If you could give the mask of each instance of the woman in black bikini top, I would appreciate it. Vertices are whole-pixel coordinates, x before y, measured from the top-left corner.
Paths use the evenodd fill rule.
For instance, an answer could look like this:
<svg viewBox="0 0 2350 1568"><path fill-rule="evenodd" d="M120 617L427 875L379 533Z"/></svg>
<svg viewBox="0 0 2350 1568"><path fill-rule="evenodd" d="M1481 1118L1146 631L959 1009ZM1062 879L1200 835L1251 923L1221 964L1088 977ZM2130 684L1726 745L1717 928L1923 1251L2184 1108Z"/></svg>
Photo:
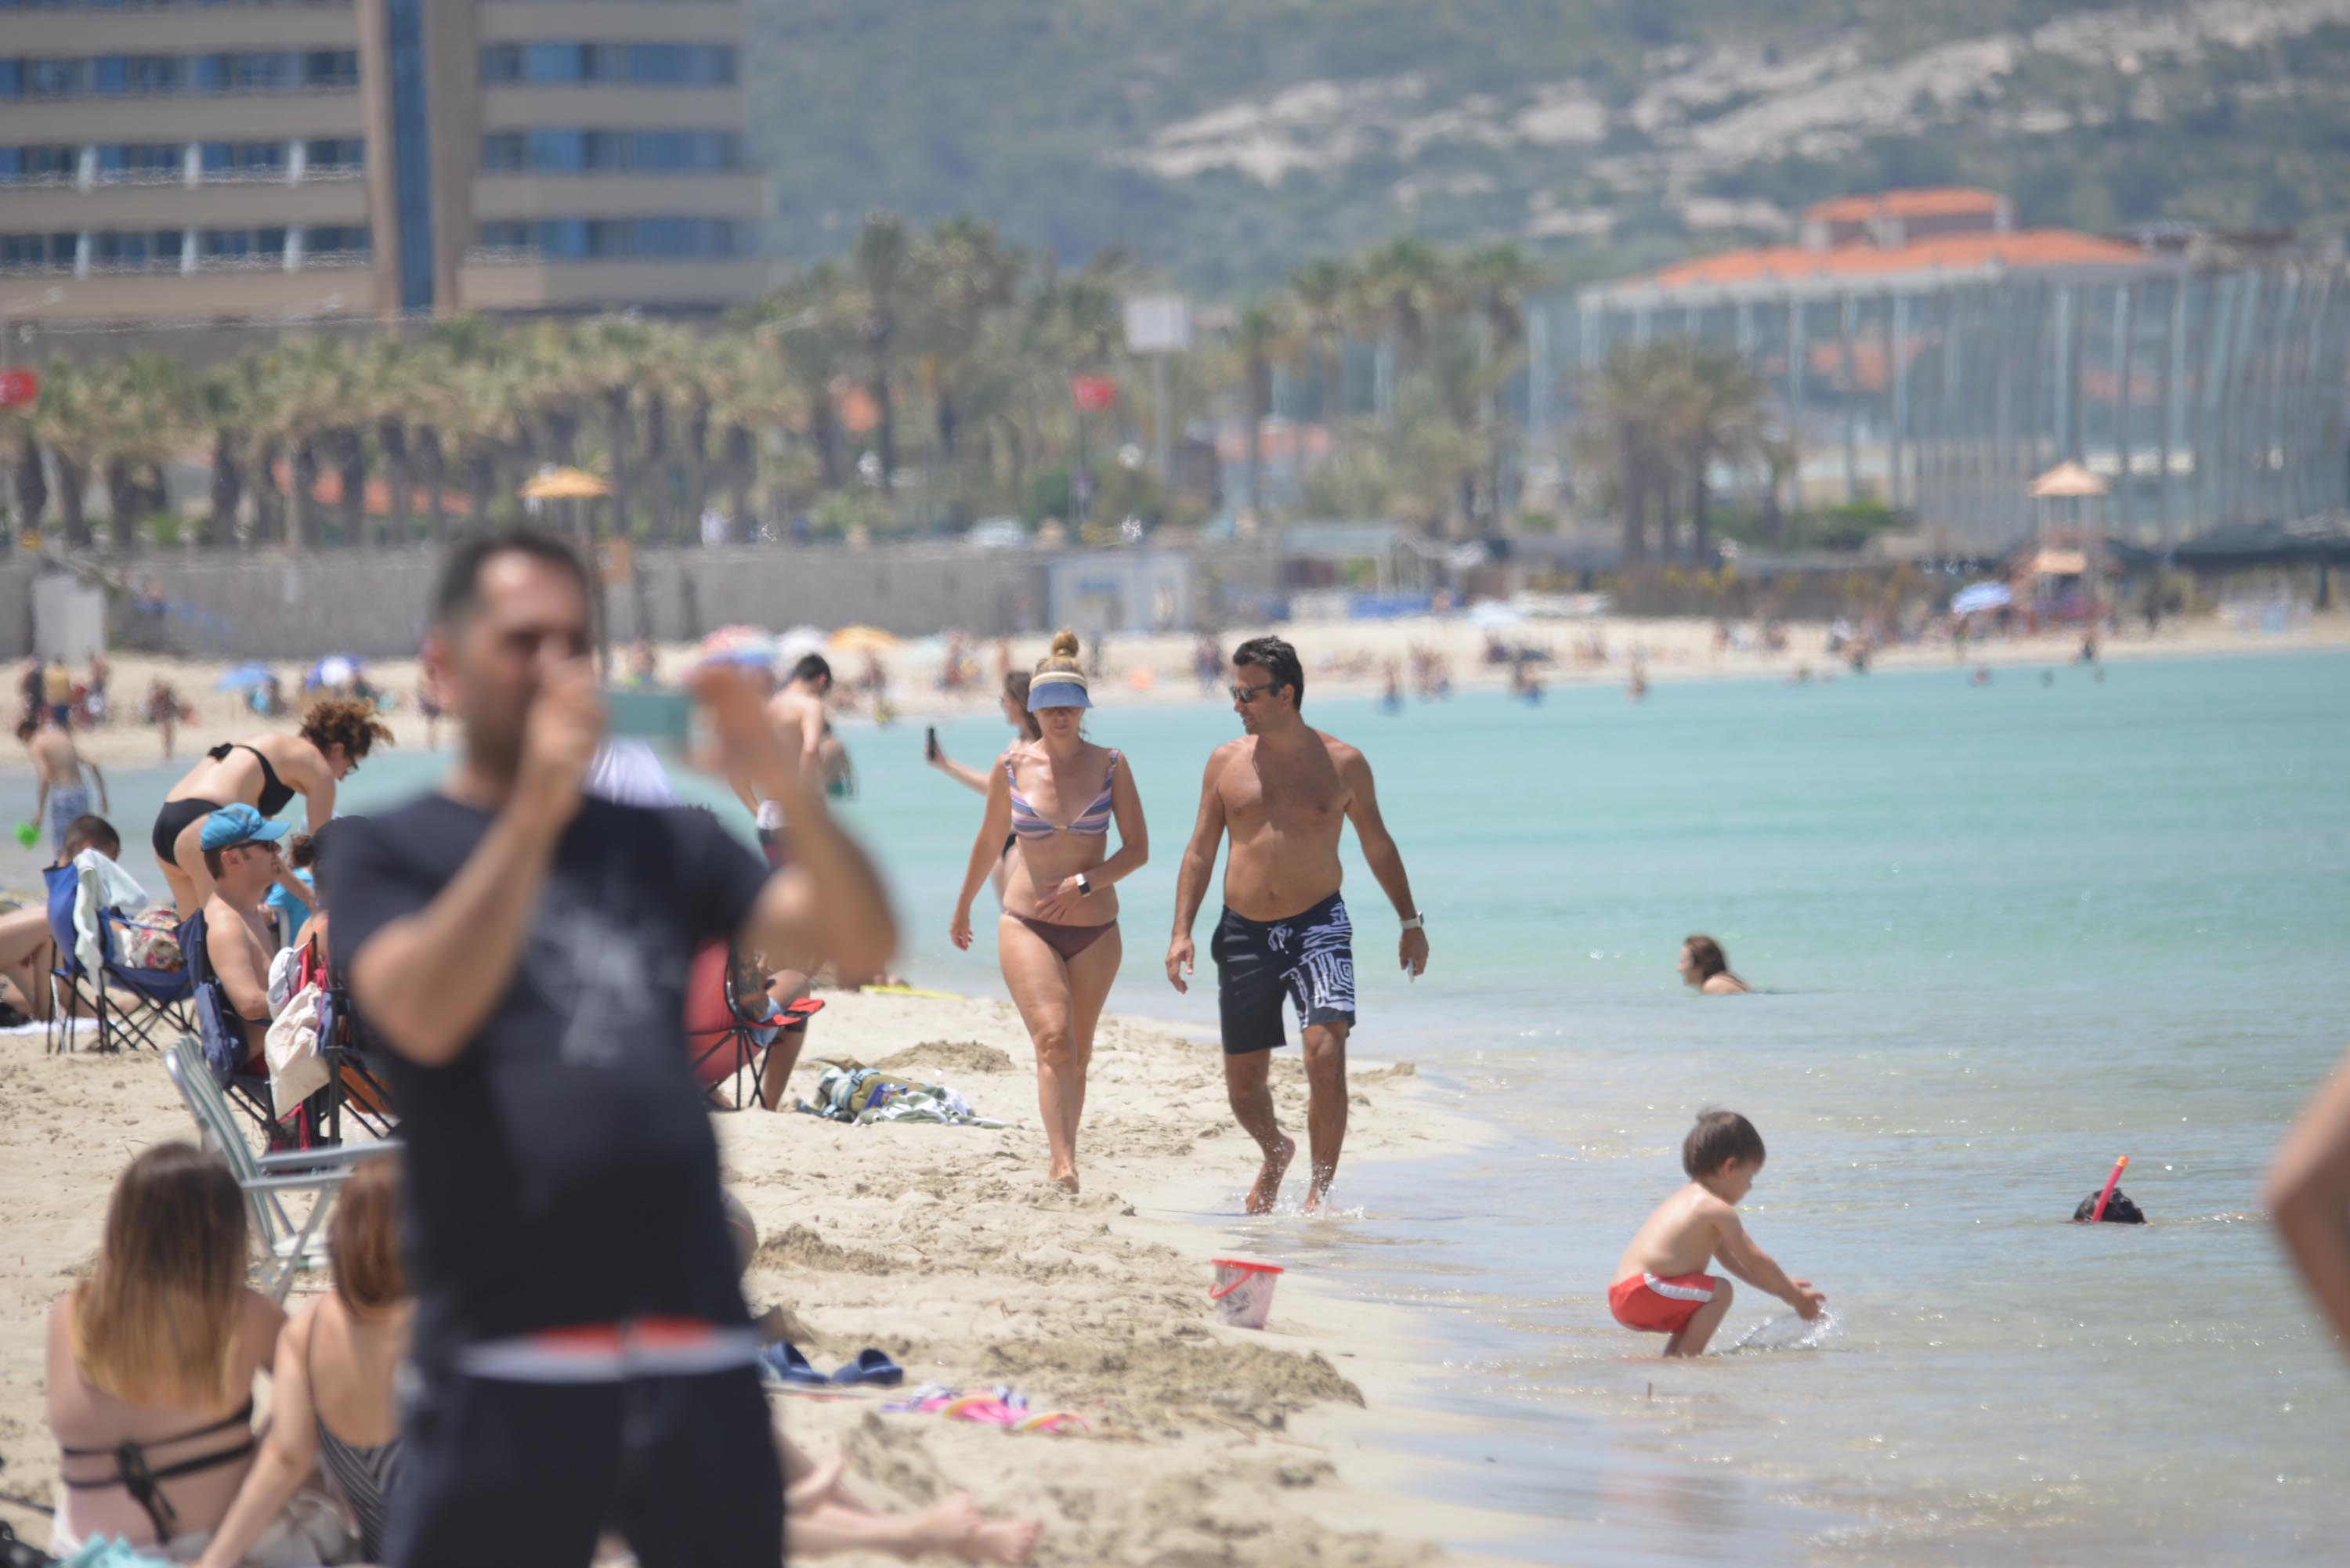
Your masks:
<svg viewBox="0 0 2350 1568"><path fill-rule="evenodd" d="M107 1533L147 1548L217 1527L234 1499L254 1455L252 1381L271 1361L284 1314L274 1303L244 1286L248 1231L243 1197L224 1162L185 1142L151 1147L125 1168L109 1199L98 1263L89 1279L57 1302L49 1317L46 1382L47 1416L60 1450L63 1492L51 1549L69 1556L82 1540Z"/></svg>
<svg viewBox="0 0 2350 1568"><path fill-rule="evenodd" d="M367 702L338 697L312 706L296 734L266 734L215 746L174 786L156 819L150 840L182 920L200 909L210 895L212 880L204 866L200 844L203 821L213 812L235 803L252 805L265 817L276 817L298 794L304 798L308 825L315 830L333 815L337 784L355 770L379 740L389 744L392 735Z"/></svg>

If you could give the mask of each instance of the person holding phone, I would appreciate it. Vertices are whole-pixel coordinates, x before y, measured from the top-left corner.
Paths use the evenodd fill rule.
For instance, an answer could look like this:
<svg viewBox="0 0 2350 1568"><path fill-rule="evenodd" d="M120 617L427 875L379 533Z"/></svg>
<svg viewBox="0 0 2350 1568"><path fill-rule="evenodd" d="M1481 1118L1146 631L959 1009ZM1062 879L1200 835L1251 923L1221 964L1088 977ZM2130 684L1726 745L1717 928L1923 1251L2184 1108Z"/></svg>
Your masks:
<svg viewBox="0 0 2350 1568"><path fill-rule="evenodd" d="M1020 732L1023 742L1040 742L1044 733L1027 707L1033 676L1026 670L1007 670L1003 676L1000 709L1008 723ZM934 726L926 732L925 762L983 796L988 794L993 775L950 759L940 745ZM1004 897L1005 887L1017 838L1007 831L990 881L1001 904Z"/></svg>
<svg viewBox="0 0 2350 1568"><path fill-rule="evenodd" d="M1075 1194L1079 1189L1076 1146L1094 1035L1121 959L1115 883L1140 868L1148 860L1148 833L1139 790L1119 753L1087 742L1080 729L1084 711L1092 706L1076 634L1064 629L1035 672L1026 701L1042 737L1012 745L988 781L987 805L952 921L951 937L958 950L972 946L972 906L979 886L1003 859L1006 836L1014 842L998 927L999 961L1009 990L1031 1034L1037 1061L1039 1101L1051 1154L1047 1179ZM1109 854L1108 835L1115 821L1121 846Z"/></svg>

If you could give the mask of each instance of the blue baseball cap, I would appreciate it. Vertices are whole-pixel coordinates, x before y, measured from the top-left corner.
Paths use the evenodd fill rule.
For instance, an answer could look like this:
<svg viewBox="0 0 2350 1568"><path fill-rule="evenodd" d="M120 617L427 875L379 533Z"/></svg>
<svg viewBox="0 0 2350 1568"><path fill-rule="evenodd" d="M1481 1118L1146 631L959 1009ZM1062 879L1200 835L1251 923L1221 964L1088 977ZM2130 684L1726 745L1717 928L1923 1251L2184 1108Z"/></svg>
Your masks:
<svg viewBox="0 0 2350 1568"><path fill-rule="evenodd" d="M212 812L206 818L201 837L202 848L208 851L224 849L250 843L274 843L290 832L288 825L265 819L254 806L236 803Z"/></svg>

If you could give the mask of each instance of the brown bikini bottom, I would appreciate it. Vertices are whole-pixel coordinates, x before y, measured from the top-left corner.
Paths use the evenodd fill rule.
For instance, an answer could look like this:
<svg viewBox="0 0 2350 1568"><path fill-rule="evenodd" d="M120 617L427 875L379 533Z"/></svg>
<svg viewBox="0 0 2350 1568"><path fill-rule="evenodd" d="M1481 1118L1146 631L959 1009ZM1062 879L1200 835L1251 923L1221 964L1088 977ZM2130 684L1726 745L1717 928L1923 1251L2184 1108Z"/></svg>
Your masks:
<svg viewBox="0 0 2350 1568"><path fill-rule="evenodd" d="M1076 958L1118 925L1115 920L1097 925L1077 925L1049 922L1014 913L1013 917L1066 961Z"/></svg>

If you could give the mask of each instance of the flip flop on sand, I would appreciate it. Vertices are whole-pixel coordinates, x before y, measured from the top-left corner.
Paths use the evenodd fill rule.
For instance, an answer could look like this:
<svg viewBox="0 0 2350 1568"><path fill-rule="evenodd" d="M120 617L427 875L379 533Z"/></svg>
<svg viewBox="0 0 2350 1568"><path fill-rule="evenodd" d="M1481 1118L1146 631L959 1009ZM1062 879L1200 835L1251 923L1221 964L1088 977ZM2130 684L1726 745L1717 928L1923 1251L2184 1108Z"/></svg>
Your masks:
<svg viewBox="0 0 2350 1568"><path fill-rule="evenodd" d="M904 1380L904 1372L887 1354L877 1348L868 1347L859 1352L855 1361L844 1364L830 1376L834 1384L859 1384L892 1387L899 1386Z"/></svg>
<svg viewBox="0 0 2350 1568"><path fill-rule="evenodd" d="M796 1347L787 1342L780 1342L763 1348L758 1357L763 1381L772 1385L830 1387L832 1381L815 1368Z"/></svg>

